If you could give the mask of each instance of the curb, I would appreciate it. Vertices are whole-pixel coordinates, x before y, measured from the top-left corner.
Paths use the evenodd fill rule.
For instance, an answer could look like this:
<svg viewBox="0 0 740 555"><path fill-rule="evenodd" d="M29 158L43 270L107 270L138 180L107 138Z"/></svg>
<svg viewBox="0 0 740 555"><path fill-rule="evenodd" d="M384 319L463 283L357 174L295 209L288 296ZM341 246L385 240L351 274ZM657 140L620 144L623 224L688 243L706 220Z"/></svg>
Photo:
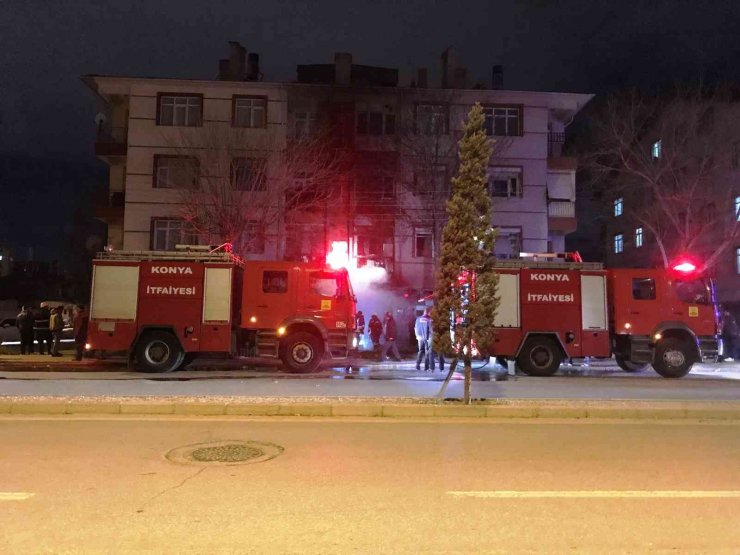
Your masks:
<svg viewBox="0 0 740 555"><path fill-rule="evenodd" d="M385 399L374 401L346 398L336 402L302 400L273 402L268 399L251 402L235 400L223 401L206 401L175 399L130 398L115 401L90 398L67 400L60 398L18 398L0 398L0 416L17 415L112 415L137 416L174 415L207 417L212 416L300 416L305 417L442 418L497 419L565 419L593 420L608 419L662 420L705 420L740 421L740 403L730 401L709 403L664 401L659 402L629 401L559 401L547 400L543 402L516 401L478 403L468 406L448 402L435 404L429 400L418 402Z"/></svg>

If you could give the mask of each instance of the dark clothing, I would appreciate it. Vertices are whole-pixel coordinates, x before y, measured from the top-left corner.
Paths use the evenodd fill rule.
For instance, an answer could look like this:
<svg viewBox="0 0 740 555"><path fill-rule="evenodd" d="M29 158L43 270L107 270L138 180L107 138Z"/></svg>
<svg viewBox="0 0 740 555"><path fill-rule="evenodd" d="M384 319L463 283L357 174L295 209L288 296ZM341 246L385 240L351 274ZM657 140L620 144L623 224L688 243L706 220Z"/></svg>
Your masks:
<svg viewBox="0 0 740 555"><path fill-rule="evenodd" d="M377 316L373 315L370 320L369 325L369 332L371 340L372 340L374 349L378 348L380 344L380 337L382 333L383 329L382 324L380 320Z"/></svg>
<svg viewBox="0 0 740 555"><path fill-rule="evenodd" d="M386 340L391 340L395 341L397 338L397 326L395 320L391 315L385 319L384 334Z"/></svg>
<svg viewBox="0 0 740 555"><path fill-rule="evenodd" d="M397 334L397 328L395 320L392 316L388 315L385 319L385 327L384 332L385 338L381 355L381 361L385 361L387 355L389 350L392 351L395 360L400 361L401 357L396 344Z"/></svg>
<svg viewBox="0 0 740 555"><path fill-rule="evenodd" d="M739 328L737 322L732 314L728 312L724 312L722 316L722 325L721 336L723 344L723 358L730 358L735 359L737 354L737 344Z"/></svg>
<svg viewBox="0 0 740 555"><path fill-rule="evenodd" d="M74 321L74 334L76 353L76 360L82 360L86 342L88 325L89 319L88 314L85 310L81 310L77 314Z"/></svg>
<svg viewBox="0 0 740 555"><path fill-rule="evenodd" d="M20 348L21 354L34 354L34 319L32 314L25 310L17 315L16 324L20 334Z"/></svg>
<svg viewBox="0 0 740 555"><path fill-rule="evenodd" d="M51 355L51 341L52 339L50 327L50 312L48 308L41 308L34 311L34 323L33 327L35 338L39 345L39 353L44 355L47 351Z"/></svg>
<svg viewBox="0 0 740 555"><path fill-rule="evenodd" d="M418 349L418 353L416 363L416 369L420 371L421 362L423 358L424 361L424 371L429 371L430 359L428 351L428 345L427 340L417 339Z"/></svg>
<svg viewBox="0 0 740 555"><path fill-rule="evenodd" d="M365 331L365 320L364 316L361 312L356 315L356 329L359 334L363 335Z"/></svg>
<svg viewBox="0 0 740 555"><path fill-rule="evenodd" d="M417 357L416 368L420 369L421 360L424 359L424 369L425 371L429 370L430 362L429 342L431 338L431 320L426 314L416 318L414 325L414 334L416 338L418 347L418 353Z"/></svg>
<svg viewBox="0 0 740 555"><path fill-rule="evenodd" d="M444 364L445 362L443 354L438 352L432 351L430 348L429 353L429 358L432 372L435 370L435 364L438 363L440 372L444 370Z"/></svg>
<svg viewBox="0 0 740 555"><path fill-rule="evenodd" d="M52 312L50 319L50 327L53 339L53 343L51 355L56 357L61 356L59 350L64 324L62 310L56 310Z"/></svg>

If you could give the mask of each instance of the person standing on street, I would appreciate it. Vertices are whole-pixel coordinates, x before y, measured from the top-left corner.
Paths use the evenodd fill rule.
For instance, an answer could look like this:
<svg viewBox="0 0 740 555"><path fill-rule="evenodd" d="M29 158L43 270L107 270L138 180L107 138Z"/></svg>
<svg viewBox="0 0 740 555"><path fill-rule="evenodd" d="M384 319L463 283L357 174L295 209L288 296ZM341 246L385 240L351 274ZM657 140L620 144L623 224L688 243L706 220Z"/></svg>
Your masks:
<svg viewBox="0 0 740 555"><path fill-rule="evenodd" d="M63 314L63 306L60 305L52 311L50 318L50 328L53 339L53 344L51 356L58 357L62 356L59 349L62 333L64 327Z"/></svg>
<svg viewBox="0 0 740 555"><path fill-rule="evenodd" d="M27 307L23 306L21 311L17 316L16 321L16 325L19 330L20 336L20 349L21 355L30 354L34 354L34 320L33 315Z"/></svg>
<svg viewBox="0 0 740 555"><path fill-rule="evenodd" d="M383 325L379 318L376 314L372 314L371 318L369 322L369 332L371 340L373 344L373 350L376 351L380 349L380 337L383 331Z"/></svg>
<svg viewBox="0 0 740 555"><path fill-rule="evenodd" d="M736 360L737 338L739 330L737 322L731 312L725 309L722 315L722 320L721 337L723 344L723 360L731 359Z"/></svg>
<svg viewBox="0 0 740 555"><path fill-rule="evenodd" d="M83 359L83 355L86 342L88 325L89 319L88 314L83 305L77 305L75 309L74 326L74 336L76 352L75 360L80 361Z"/></svg>
<svg viewBox="0 0 740 555"><path fill-rule="evenodd" d="M397 336L397 325L390 311L385 313L384 324L384 335L385 337L382 349L380 361L385 361L389 350L391 350L395 361L401 361L401 357L396 344Z"/></svg>
<svg viewBox="0 0 740 555"><path fill-rule="evenodd" d="M418 353L416 363L416 369L420 370L421 359L424 359L424 371L428 371L430 363L429 349L431 337L431 321L427 310L425 310L422 315L418 316L415 321L414 328L414 333L417 341Z"/></svg>
<svg viewBox="0 0 740 555"><path fill-rule="evenodd" d="M52 352L51 348L50 311L46 303L41 303L40 307L41 308L34 312L34 332L35 338L39 346L39 354L51 354Z"/></svg>
<svg viewBox="0 0 740 555"><path fill-rule="evenodd" d="M357 344L356 348L359 350L361 346L362 340L364 338L365 330L365 319L364 315L362 311L358 311L355 317L356 334Z"/></svg>

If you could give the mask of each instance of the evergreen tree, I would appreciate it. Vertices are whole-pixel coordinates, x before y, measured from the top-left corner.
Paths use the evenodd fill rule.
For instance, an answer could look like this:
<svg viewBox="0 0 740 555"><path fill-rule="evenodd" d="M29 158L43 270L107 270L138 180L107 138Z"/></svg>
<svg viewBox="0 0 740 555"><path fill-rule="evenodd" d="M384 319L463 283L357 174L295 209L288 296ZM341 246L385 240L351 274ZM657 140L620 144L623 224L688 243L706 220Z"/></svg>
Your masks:
<svg viewBox="0 0 740 555"><path fill-rule="evenodd" d="M484 131L484 115L481 107L477 102L469 113L459 145L459 168L457 176L452 179L452 195L447 204L448 221L443 232L440 265L435 281L435 306L432 314L436 349L463 362L465 373L465 404L470 403L470 389L472 350L474 343L486 351L493 340L493 324L498 302L496 295L498 277L493 270L493 250L495 234L491 226L491 202L488 194L486 174L492 150L492 146Z"/></svg>

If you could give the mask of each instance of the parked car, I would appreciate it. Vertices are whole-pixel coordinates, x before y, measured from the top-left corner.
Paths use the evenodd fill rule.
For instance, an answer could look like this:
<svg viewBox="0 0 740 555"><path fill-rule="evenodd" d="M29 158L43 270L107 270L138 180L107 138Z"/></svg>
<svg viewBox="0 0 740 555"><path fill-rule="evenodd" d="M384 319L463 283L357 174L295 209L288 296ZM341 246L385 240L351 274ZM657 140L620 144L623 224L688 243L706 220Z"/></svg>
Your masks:
<svg viewBox="0 0 740 555"><path fill-rule="evenodd" d="M20 345L20 333L16 325L16 317L1 319L0 322L0 345L5 346L15 346ZM65 326L63 330L61 342L64 343L74 343L74 331L71 322L65 321Z"/></svg>

